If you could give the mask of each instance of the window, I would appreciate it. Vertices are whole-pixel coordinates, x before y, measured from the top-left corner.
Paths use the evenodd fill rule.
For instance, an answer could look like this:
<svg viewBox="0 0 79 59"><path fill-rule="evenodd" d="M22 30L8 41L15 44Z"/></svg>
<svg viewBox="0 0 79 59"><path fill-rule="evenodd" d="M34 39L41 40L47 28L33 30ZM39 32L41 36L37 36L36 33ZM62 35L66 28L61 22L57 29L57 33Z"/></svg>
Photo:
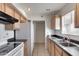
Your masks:
<svg viewBox="0 0 79 59"><path fill-rule="evenodd" d="M60 18L61 17L57 16L56 17L55 29L60 30Z"/></svg>
<svg viewBox="0 0 79 59"><path fill-rule="evenodd" d="M73 11L70 12L66 14L67 15L62 16L62 33L65 34L71 34L72 24L73 24L72 19L72 15Z"/></svg>
<svg viewBox="0 0 79 59"><path fill-rule="evenodd" d="M79 28L75 28L74 24L75 26L74 21L75 20L74 17L75 15L74 10L70 12L63 16L62 17L62 34L68 34L75 35L79 35Z"/></svg>

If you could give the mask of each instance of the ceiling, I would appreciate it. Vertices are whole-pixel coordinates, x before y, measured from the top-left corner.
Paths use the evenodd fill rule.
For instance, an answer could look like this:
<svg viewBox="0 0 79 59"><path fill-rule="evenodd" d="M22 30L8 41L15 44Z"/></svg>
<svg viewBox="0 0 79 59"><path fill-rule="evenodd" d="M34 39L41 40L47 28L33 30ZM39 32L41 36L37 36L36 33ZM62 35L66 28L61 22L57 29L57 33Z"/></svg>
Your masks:
<svg viewBox="0 0 79 59"><path fill-rule="evenodd" d="M55 11L59 10L65 5L67 4L65 3L14 3L14 5L22 11L24 11L24 13L30 16L37 15L43 16L44 15L52 13ZM29 11L26 9L28 8L32 9ZM49 9L50 9L50 10L49 11Z"/></svg>

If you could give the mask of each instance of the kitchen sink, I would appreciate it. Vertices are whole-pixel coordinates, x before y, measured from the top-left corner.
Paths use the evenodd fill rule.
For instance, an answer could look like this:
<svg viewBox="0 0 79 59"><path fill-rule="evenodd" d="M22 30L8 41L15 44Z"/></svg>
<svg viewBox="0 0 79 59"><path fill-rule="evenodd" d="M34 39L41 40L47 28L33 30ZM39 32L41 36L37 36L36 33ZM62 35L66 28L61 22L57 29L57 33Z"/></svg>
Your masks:
<svg viewBox="0 0 79 59"><path fill-rule="evenodd" d="M62 45L68 47L74 47L75 45L71 43L63 42L64 43L59 43Z"/></svg>

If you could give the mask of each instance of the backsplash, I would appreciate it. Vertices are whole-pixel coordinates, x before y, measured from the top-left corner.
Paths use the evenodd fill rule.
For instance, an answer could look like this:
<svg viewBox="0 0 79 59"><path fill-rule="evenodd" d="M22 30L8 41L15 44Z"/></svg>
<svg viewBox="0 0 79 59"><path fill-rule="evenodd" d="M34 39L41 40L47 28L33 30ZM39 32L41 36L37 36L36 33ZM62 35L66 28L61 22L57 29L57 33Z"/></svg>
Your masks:
<svg viewBox="0 0 79 59"><path fill-rule="evenodd" d="M7 39L14 37L14 32L9 30L5 30L5 25L4 24L0 24L0 45L1 45L7 42Z"/></svg>
<svg viewBox="0 0 79 59"><path fill-rule="evenodd" d="M55 33L53 34L57 34L57 35L65 37L69 37L71 39L79 41L79 35L75 35L69 34L62 34L60 30L55 30Z"/></svg>

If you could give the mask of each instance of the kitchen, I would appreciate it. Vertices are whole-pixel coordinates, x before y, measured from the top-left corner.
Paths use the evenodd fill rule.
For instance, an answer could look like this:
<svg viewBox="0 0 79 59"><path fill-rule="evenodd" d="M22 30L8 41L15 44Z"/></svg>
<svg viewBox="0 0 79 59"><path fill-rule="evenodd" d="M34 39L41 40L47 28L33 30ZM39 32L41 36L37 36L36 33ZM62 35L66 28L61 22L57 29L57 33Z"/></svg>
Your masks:
<svg viewBox="0 0 79 59"><path fill-rule="evenodd" d="M44 3L46 4L42 3L0 3L0 31L1 29L0 34L1 32L0 37L1 35L0 40L0 55L3 56L79 56L79 52L78 54L79 48L79 36L77 35L79 35L78 31L79 33L79 24L78 20L79 22L78 16L79 12L78 8L79 10L79 4L77 3Z"/></svg>

